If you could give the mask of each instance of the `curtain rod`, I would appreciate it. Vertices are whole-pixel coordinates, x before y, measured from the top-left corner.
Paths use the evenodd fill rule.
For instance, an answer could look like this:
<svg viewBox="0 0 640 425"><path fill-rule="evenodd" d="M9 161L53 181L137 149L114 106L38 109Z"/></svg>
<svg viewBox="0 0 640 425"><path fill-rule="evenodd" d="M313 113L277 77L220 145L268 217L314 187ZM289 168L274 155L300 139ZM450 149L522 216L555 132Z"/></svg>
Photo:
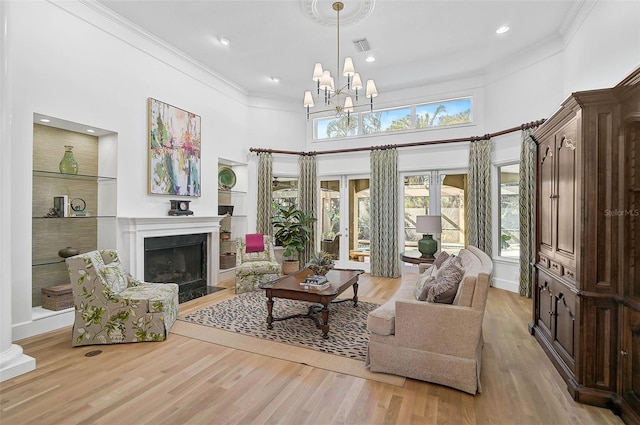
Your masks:
<svg viewBox="0 0 640 425"><path fill-rule="evenodd" d="M486 134L483 136L474 136L465 138L437 140L431 141L415 142L393 145L387 145L353 148L337 149L333 150L305 152L301 151L293 151L273 149L257 148L250 148L249 151L259 153L271 153L309 156L327 154L346 153L364 151L382 150L394 148L398 148L422 146L439 144L463 142L474 142L484 140L488 140L492 138L517 131L521 131L536 127L544 123L547 119L542 119L504 130L498 132Z"/></svg>

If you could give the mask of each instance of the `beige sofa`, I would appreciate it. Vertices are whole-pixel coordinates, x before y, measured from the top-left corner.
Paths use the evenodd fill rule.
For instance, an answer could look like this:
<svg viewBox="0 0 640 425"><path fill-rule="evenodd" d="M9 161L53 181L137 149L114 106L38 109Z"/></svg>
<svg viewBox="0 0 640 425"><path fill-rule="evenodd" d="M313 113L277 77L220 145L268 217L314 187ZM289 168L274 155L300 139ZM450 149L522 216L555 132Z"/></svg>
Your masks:
<svg viewBox="0 0 640 425"><path fill-rule="evenodd" d="M477 248L470 246L458 254L464 268L464 274L452 304L430 303L416 300L415 289L419 275L406 275L393 297L384 304L369 314L367 325L370 335L366 365L372 372L384 372L449 386L473 394L481 391L480 374L483 341L482 336L482 323L492 271L492 262L489 256Z"/></svg>

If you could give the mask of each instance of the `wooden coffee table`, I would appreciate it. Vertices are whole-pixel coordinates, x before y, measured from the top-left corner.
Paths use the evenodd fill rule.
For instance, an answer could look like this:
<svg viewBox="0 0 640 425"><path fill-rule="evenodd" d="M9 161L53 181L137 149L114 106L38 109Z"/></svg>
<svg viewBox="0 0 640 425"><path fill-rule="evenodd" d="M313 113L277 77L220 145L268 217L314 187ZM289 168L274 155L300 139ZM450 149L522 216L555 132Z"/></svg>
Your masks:
<svg viewBox="0 0 640 425"><path fill-rule="evenodd" d="M299 284L314 273L307 268L296 273L285 276L277 280L260 284L260 288L264 289L267 299L267 329L273 329L273 322L299 317L311 318L316 324L316 328L322 328L323 338L328 338L329 326L329 304L351 300L356 308L358 299L357 294L359 275L365 272L361 270L354 270L332 269L326 275L331 286L323 290L307 289ZM306 314L298 314L280 318L273 318L273 312L274 298L278 298L303 301L322 305L322 308L312 304ZM334 300L337 296L344 292L348 287L353 287L354 295L352 299ZM320 313L322 318L317 318Z"/></svg>

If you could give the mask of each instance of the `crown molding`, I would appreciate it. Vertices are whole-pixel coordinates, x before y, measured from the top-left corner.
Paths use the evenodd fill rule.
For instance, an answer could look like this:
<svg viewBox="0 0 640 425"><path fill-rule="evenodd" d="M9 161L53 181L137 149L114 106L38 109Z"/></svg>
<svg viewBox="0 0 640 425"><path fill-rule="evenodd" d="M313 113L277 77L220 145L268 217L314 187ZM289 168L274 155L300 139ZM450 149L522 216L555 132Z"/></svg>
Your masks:
<svg viewBox="0 0 640 425"><path fill-rule="evenodd" d="M75 2L52 0L48 0L48 2L68 12L118 39L187 75L202 82L213 89L220 90L196 74L204 75L245 96L249 95L246 89L227 79L181 51L123 17L95 0L76 0L76 3L106 19L115 24L118 30L124 30L124 34L111 27L106 27L84 15L80 15L81 11L71 5ZM166 53L168 57L163 57L157 52L151 52L142 44L147 43L157 48L161 52ZM192 72L184 67L186 63L194 71Z"/></svg>

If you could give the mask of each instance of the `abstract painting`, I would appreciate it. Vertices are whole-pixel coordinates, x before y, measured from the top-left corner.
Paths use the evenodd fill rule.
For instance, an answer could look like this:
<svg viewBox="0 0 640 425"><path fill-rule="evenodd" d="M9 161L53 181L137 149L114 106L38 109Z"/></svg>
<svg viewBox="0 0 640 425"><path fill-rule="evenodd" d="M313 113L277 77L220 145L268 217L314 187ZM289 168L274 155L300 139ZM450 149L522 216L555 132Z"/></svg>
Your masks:
<svg viewBox="0 0 640 425"><path fill-rule="evenodd" d="M148 104L149 130L149 182L148 189L150 194L193 196L198 197L201 193L200 173L201 167L201 120L199 116L149 97Z"/></svg>

